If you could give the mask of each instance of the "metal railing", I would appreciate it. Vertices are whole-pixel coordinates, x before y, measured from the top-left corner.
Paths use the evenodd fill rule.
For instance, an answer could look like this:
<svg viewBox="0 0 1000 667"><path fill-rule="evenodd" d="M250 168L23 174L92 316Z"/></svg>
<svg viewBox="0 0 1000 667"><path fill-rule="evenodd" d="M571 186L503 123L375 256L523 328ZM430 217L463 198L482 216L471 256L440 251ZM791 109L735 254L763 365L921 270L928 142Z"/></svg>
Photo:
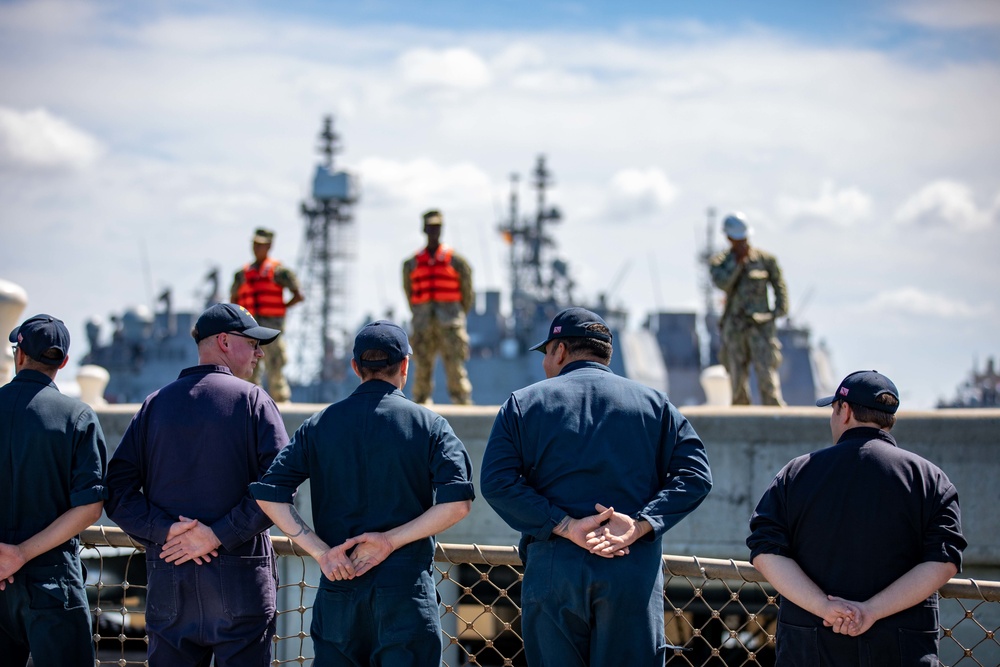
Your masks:
<svg viewBox="0 0 1000 667"><path fill-rule="evenodd" d="M777 604L776 593L747 561L675 556L663 556L665 628L669 643L685 647L668 656L667 665L693 667L728 665L773 665ZM438 544L436 555L437 587L441 601L444 653L443 666L516 666L525 664L520 625L521 562L514 547ZM118 528L95 526L82 533L83 556L91 568L86 582L96 624L94 637L98 652L98 665L144 665L147 641L144 631L145 563L141 548ZM941 590L941 663L948 666L1000 665L1000 582L952 579ZM285 537L272 537L282 572L279 588L278 634L274 637L274 665L312 665L308 621L320 571L313 560Z"/></svg>

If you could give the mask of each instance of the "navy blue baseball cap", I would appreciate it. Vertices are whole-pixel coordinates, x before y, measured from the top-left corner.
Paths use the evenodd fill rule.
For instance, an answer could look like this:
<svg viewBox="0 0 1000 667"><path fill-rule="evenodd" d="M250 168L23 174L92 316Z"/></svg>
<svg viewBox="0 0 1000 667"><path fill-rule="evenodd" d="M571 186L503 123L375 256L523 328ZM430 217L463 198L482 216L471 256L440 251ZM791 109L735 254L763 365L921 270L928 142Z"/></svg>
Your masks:
<svg viewBox="0 0 1000 667"><path fill-rule="evenodd" d="M589 330L587 327L594 324L599 324L607 328L605 321L596 313L580 307L570 307L558 313L551 323L548 336L545 340L529 349L544 352L546 345L554 339L572 337L590 338L612 343L612 334Z"/></svg>
<svg viewBox="0 0 1000 667"><path fill-rule="evenodd" d="M413 352L409 344L406 332L399 326L387 320L380 320L365 325L356 335L353 351L354 359L359 366L370 368L385 367L400 362ZM362 360L362 354L372 350L379 350L386 353L388 358L380 360Z"/></svg>
<svg viewBox="0 0 1000 667"><path fill-rule="evenodd" d="M897 411L899 403L899 396L897 388L891 380L874 370L862 370L850 374L843 379L834 395L816 401L816 405L820 407L828 406L837 400L841 400L891 414ZM896 404L892 406L878 403L876 398L884 394L891 394L896 400Z"/></svg>
<svg viewBox="0 0 1000 667"><path fill-rule="evenodd" d="M14 328L9 336L9 342L16 344L27 356L36 361L53 366L60 366L67 356L70 346L70 334L64 323L58 319L46 314L40 314L26 320L19 326ZM42 355L52 349L58 350L61 354L58 358L49 358Z"/></svg>
<svg viewBox="0 0 1000 667"><path fill-rule="evenodd" d="M202 313L195 325L195 340L199 342L209 337L222 333L234 332L260 341L262 345L270 344L281 334L280 330L260 326L246 308L235 304L227 303L219 303L210 307Z"/></svg>

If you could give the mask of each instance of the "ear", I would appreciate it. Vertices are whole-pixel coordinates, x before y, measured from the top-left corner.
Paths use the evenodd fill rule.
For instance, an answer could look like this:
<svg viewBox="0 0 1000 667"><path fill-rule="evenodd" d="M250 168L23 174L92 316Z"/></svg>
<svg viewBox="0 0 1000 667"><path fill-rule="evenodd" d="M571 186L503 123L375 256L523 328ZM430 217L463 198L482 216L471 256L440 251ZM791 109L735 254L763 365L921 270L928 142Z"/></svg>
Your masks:
<svg viewBox="0 0 1000 667"><path fill-rule="evenodd" d="M567 359L569 354L567 346L562 342L556 343L555 357L555 361L560 365L565 363Z"/></svg>
<svg viewBox="0 0 1000 667"><path fill-rule="evenodd" d="M401 374L404 376L408 374L408 366L410 357L406 356L401 362L400 369Z"/></svg>
<svg viewBox="0 0 1000 667"><path fill-rule="evenodd" d="M58 366L58 370L60 370L64 368L67 364L69 360L69 355L67 354L64 358L60 365Z"/></svg>
<svg viewBox="0 0 1000 667"><path fill-rule="evenodd" d="M839 406L839 410L835 408L835 413L837 421L842 424L847 424L853 416L853 411L850 406L846 401L837 401L834 406Z"/></svg>
<svg viewBox="0 0 1000 667"><path fill-rule="evenodd" d="M360 372L359 367L355 359L351 358L351 367L353 371L359 379L362 379L362 376Z"/></svg>

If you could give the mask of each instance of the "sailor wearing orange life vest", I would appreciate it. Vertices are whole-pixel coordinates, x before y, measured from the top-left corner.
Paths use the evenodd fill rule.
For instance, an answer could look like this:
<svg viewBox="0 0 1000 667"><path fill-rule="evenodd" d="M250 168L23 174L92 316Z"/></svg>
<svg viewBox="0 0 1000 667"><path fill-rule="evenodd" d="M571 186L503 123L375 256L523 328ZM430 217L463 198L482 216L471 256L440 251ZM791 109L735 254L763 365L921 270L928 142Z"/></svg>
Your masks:
<svg viewBox="0 0 1000 667"><path fill-rule="evenodd" d="M230 300L248 309L261 326L283 330L285 314L288 308L304 300L297 278L291 270L281 263L268 256L275 232L262 228L257 228L253 238L253 252L255 261L246 265L236 273L231 290ZM274 402L288 402L292 395L283 371L287 358L284 337L280 336L267 349L266 357L255 367L251 381L263 387L262 376L266 377L266 389ZM285 288L293 295L287 302L284 297Z"/></svg>
<svg viewBox="0 0 1000 667"><path fill-rule="evenodd" d="M466 326L466 315L473 306L475 299L472 283L472 271L468 263L450 247L440 243L443 218L439 210L429 210L423 216L423 231L427 238L427 247L403 263L403 285L412 313L412 334L410 338L414 366L413 401L424 404L430 399L433 388L433 369L437 354L441 355L446 376L448 392L454 404L471 404L471 387L465 367L469 354L469 342Z"/></svg>

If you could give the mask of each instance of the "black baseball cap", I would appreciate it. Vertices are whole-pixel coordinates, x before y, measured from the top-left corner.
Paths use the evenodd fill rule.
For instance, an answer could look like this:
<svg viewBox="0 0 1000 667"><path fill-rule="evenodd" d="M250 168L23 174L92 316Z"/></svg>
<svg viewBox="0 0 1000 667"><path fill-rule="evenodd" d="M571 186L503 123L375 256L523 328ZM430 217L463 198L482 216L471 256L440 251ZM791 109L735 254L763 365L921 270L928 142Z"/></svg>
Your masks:
<svg viewBox="0 0 1000 667"><path fill-rule="evenodd" d="M9 335L9 342L16 344L27 356L36 361L51 366L60 366L67 356L70 346L70 334L64 323L58 319L46 314L40 314L26 320L19 326L14 328ZM57 358L49 358L42 355L50 349L57 349L62 354Z"/></svg>
<svg viewBox="0 0 1000 667"><path fill-rule="evenodd" d="M359 366L371 368L385 367L399 362L413 353L412 349L409 344L406 332L399 326L387 320L380 320L365 325L356 335L353 351L354 359ZM388 355L387 359L377 360L362 360L362 354L371 350L380 350Z"/></svg>
<svg viewBox="0 0 1000 667"><path fill-rule="evenodd" d="M195 340L199 342L204 339L222 333L234 332L260 341L263 346L272 342L281 334L279 330L260 326L246 308L235 304L227 303L219 303L210 307L202 313L195 325Z"/></svg>
<svg viewBox="0 0 1000 667"><path fill-rule="evenodd" d="M897 411L899 403L899 396L897 388L891 380L874 370L862 370L850 374L842 380L835 394L815 402L818 407L830 406L834 401L839 400L892 414ZM888 393L896 399L896 404L891 406L878 403L877 397Z"/></svg>
<svg viewBox="0 0 1000 667"><path fill-rule="evenodd" d="M547 339L528 349L533 350L544 351L545 346L554 339L572 337L592 338L610 343L612 342L612 334L589 330L588 325L599 324L607 328L605 321L596 313L580 307L570 307L558 313L551 323Z"/></svg>

